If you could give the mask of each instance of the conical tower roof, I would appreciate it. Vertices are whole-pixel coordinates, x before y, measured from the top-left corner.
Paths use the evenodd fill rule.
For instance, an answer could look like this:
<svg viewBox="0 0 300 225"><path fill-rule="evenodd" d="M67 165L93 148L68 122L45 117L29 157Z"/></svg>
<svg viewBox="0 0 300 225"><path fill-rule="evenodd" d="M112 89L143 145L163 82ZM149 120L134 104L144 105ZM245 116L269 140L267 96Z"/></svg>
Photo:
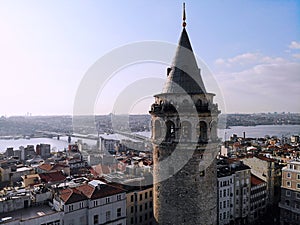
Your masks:
<svg viewBox="0 0 300 225"><path fill-rule="evenodd" d="M183 23L183 27L174 59L171 68L168 69L168 75L167 80L163 89L163 93L178 93L199 94L207 93L206 92L201 76L200 69L198 68L196 59L185 27L186 25L185 20ZM185 19L185 11L184 13L184 21Z"/></svg>

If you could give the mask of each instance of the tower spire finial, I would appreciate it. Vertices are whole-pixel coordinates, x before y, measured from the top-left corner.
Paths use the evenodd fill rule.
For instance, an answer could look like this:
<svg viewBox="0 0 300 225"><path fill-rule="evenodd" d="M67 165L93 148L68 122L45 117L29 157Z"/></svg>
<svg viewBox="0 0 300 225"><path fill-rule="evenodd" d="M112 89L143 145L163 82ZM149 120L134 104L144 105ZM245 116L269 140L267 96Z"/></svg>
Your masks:
<svg viewBox="0 0 300 225"><path fill-rule="evenodd" d="M182 26L185 27L186 27L186 21L185 23L186 18L185 7L185 3L183 3L183 22Z"/></svg>

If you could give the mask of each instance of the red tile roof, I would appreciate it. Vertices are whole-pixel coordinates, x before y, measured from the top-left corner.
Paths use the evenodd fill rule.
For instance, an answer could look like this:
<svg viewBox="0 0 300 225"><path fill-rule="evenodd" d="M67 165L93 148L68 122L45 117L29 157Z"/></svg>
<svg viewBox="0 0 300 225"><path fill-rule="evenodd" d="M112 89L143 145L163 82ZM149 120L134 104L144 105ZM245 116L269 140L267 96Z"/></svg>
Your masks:
<svg viewBox="0 0 300 225"><path fill-rule="evenodd" d="M85 184L81 185L76 188L80 193L84 195L88 198L92 198L91 197L93 193L95 188L92 186L88 184Z"/></svg>
<svg viewBox="0 0 300 225"><path fill-rule="evenodd" d="M125 192L124 190L118 187L107 184L101 184L99 188L93 186L89 184L84 184L74 188L68 188L60 191L59 194L61 199L67 204L84 200L85 199L97 199L102 198L121 193Z"/></svg>
<svg viewBox="0 0 300 225"><path fill-rule="evenodd" d="M266 182L256 176L252 174L251 175L251 185L254 186L256 186L264 183Z"/></svg>
<svg viewBox="0 0 300 225"><path fill-rule="evenodd" d="M64 201L65 204L70 204L76 202L82 201L87 199L87 197L74 188L69 188L61 190L59 194L60 194L60 198Z"/></svg>
<svg viewBox="0 0 300 225"><path fill-rule="evenodd" d="M52 170L53 166L52 164L45 164L47 163L40 165L39 164L38 168L45 171L49 171Z"/></svg>
<svg viewBox="0 0 300 225"><path fill-rule="evenodd" d="M125 191L121 189L114 186L113 186L106 184L105 185L101 185L99 189L97 188L95 188L93 193L91 197L91 199L96 199L106 197L117 194L124 192Z"/></svg>
<svg viewBox="0 0 300 225"><path fill-rule="evenodd" d="M61 171L57 171L55 172L45 173L39 174L41 181L46 183L51 182L53 182L64 181L66 177Z"/></svg>

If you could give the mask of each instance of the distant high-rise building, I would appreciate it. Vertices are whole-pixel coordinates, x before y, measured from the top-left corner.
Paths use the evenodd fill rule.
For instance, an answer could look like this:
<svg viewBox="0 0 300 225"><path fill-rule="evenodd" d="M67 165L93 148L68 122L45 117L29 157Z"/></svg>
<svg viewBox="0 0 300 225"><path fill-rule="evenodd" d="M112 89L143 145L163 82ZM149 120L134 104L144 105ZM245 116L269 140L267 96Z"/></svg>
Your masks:
<svg viewBox="0 0 300 225"><path fill-rule="evenodd" d="M36 148L36 154L41 156L41 158L46 159L51 156L50 152L50 148L51 148L50 144L39 144L41 145L37 145Z"/></svg>
<svg viewBox="0 0 300 225"><path fill-rule="evenodd" d="M183 27L173 64L167 71L167 79L162 93L155 95L155 103L151 106L153 151L154 169L153 167L154 182L153 195L154 201L154 215L158 224L169 225L179 225L187 224L208 225L217 224L217 182L216 163L214 154L217 150L217 123L219 111L217 105L213 103L214 94L207 92L204 86L194 53L186 30L185 13L184 9L183 23ZM183 166L178 166L184 162Z"/></svg>

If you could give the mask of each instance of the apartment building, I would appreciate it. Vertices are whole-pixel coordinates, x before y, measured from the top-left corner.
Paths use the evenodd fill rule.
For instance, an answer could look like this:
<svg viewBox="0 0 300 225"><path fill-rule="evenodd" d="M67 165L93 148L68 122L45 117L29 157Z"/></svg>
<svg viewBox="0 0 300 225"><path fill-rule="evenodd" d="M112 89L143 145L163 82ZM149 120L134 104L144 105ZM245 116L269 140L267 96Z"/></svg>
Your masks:
<svg viewBox="0 0 300 225"><path fill-rule="evenodd" d="M267 183L261 179L252 174L251 175L251 186L250 205L250 221L253 223L266 213L267 197Z"/></svg>
<svg viewBox="0 0 300 225"><path fill-rule="evenodd" d="M151 185L149 186L141 186L143 187L135 186L131 186L124 187L127 191L127 225L150 225L154 224L155 220L153 216L153 186Z"/></svg>
<svg viewBox="0 0 300 225"><path fill-rule="evenodd" d="M251 176L250 167L237 160L224 159L219 161L217 165L218 185L218 224L249 224L250 206L250 197L251 181L250 183Z"/></svg>
<svg viewBox="0 0 300 225"><path fill-rule="evenodd" d="M280 210L280 225L300 225L300 160L294 160L287 163L287 166L282 169L282 177L281 196L281 200L279 204Z"/></svg>
<svg viewBox="0 0 300 225"><path fill-rule="evenodd" d="M224 166L226 167L218 167L218 174L217 172L218 178L218 204L219 202L218 209L218 224L221 225L229 224L234 221L233 214L234 216L234 186L235 174L230 170L229 166Z"/></svg>

